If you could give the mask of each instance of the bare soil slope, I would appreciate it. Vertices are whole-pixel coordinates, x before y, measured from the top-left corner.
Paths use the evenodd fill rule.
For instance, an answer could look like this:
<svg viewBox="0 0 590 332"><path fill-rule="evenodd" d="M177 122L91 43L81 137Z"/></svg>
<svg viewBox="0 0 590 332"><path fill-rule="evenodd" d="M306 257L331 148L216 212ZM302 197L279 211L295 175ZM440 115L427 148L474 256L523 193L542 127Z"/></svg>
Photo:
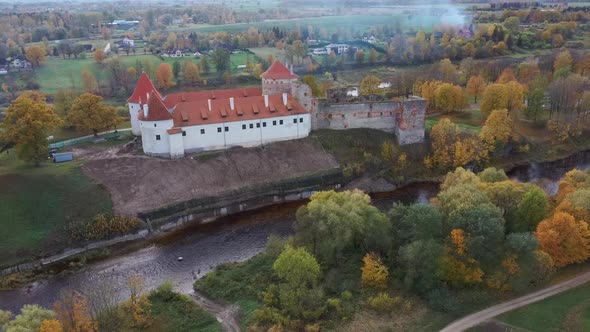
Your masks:
<svg viewBox="0 0 590 332"><path fill-rule="evenodd" d="M319 171L338 167L337 161L330 155L312 138L275 143L261 148L235 148L208 156L204 155L174 160L159 159L129 154L91 156L82 168L84 173L105 186L110 191L115 214L134 215L140 212L150 211L167 205L201 197L214 195L228 190L288 179Z"/></svg>

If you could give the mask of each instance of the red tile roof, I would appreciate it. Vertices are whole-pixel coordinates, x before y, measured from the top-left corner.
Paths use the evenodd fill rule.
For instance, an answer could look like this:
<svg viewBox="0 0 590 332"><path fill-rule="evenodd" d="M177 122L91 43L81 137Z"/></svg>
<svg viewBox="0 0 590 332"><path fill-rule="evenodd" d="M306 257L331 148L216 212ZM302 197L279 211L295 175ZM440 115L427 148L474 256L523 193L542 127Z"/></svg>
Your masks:
<svg viewBox="0 0 590 332"><path fill-rule="evenodd" d="M263 94L260 88L244 88L242 89L214 90L207 90L195 92L186 92L169 94L164 99L164 104L170 109L182 102L191 102L210 99L226 99L231 97L238 98L253 96L259 96Z"/></svg>
<svg viewBox="0 0 590 332"><path fill-rule="evenodd" d="M144 121L159 121L172 119L172 116L162 101L159 94L155 90L149 95L148 108L148 115L146 119L143 112L139 112L139 120Z"/></svg>
<svg viewBox="0 0 590 332"><path fill-rule="evenodd" d="M272 65L261 75L261 78L266 79L291 79L299 77L291 72L288 68L279 61L274 61Z"/></svg>
<svg viewBox="0 0 590 332"><path fill-rule="evenodd" d="M159 97L160 95L159 93L152 83L148 76L144 73L142 73L138 81L135 89L132 95L129 97L128 102L135 103L140 103L141 101L146 102L146 96L152 92L152 91L156 91Z"/></svg>
<svg viewBox="0 0 590 332"><path fill-rule="evenodd" d="M308 113L299 103L299 102L289 94L287 100L287 107L283 103L282 95L273 95L269 97L269 107L265 107L264 96L257 96L234 99L235 106L233 112L230 108L229 98L212 100L212 110L209 111L207 100L181 103L177 105L172 113L175 127L179 127L228 122L260 119Z"/></svg>

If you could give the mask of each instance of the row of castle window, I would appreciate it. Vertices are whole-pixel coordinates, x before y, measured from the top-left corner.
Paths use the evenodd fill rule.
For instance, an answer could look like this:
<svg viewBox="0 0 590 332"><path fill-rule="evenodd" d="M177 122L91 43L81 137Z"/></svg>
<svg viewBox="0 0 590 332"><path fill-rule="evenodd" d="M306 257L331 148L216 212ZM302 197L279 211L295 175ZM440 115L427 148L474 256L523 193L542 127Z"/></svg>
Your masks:
<svg viewBox="0 0 590 332"><path fill-rule="evenodd" d="M224 127L218 127L216 132L220 133L223 131L228 132L230 127L226 126ZM254 124L250 123L248 128L253 129L254 128ZM243 130L247 129L247 125L243 123L242 128ZM205 129L200 129L200 134L205 134ZM277 120L273 120L273 126L277 126ZM283 125L284 121L283 120L279 120L279 125ZM267 126L266 122L262 122L262 127L266 127ZM156 140L160 140L161 136L160 135L156 135ZM260 128L260 122L259 122L257 123L256 124L256 128ZM298 120L294 118L292 123L296 124ZM299 118L299 123L303 123L303 118ZM182 131L182 136L186 136L186 131Z"/></svg>

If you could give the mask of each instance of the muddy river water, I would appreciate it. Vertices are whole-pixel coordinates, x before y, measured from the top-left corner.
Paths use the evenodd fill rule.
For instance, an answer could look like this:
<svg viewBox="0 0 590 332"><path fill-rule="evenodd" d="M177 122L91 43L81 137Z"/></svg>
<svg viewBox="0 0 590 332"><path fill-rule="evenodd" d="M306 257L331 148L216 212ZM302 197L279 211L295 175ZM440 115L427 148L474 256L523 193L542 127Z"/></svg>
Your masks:
<svg viewBox="0 0 590 332"><path fill-rule="evenodd" d="M293 233L292 226L297 208L306 203L302 201L267 207L254 211L226 217L205 225L196 225L172 233L157 241L147 244L141 249L111 258L92 263L80 270L70 274L62 274L38 281L21 289L0 292L0 309L17 312L22 305L32 303L49 306L59 297L60 291L67 289L75 289L84 293L101 292L107 289L115 296L122 298L126 295L124 289L130 275L137 274L143 276L147 288L153 289L165 281L171 281L178 291L187 293L192 291L192 283L219 264L235 261L244 261L263 250L269 235L274 234L285 237ZM590 153L586 152L562 161L518 167L510 172L510 176L521 181L532 181L537 183L550 193L555 193L558 179L571 168L590 169ZM383 210L387 210L395 202L426 202L438 192L438 185L433 183L422 183L401 188L393 192L375 195L373 199L374 204Z"/></svg>

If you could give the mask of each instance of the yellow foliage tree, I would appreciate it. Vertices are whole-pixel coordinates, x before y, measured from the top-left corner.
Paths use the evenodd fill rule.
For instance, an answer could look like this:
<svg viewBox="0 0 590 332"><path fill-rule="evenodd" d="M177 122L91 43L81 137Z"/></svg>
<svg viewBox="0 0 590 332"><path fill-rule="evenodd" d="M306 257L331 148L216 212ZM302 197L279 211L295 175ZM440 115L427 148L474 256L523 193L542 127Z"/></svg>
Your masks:
<svg viewBox="0 0 590 332"><path fill-rule="evenodd" d="M554 73L559 71L562 70L567 69L571 70L572 69L573 59L570 52L568 50L564 50L557 55L555 59L553 69L554 69Z"/></svg>
<svg viewBox="0 0 590 332"><path fill-rule="evenodd" d="M442 111L447 113L463 109L466 105L466 99L463 90L460 86L449 83L443 83L436 89L435 94L435 101L436 107Z"/></svg>
<svg viewBox="0 0 590 332"><path fill-rule="evenodd" d="M362 80L360 84L360 93L363 95L374 95L379 93L379 85L381 84L381 80L377 77L373 75L366 75Z"/></svg>
<svg viewBox="0 0 590 332"><path fill-rule="evenodd" d="M163 88L169 88L175 85L173 81L173 73L172 68L169 64L162 62L158 67L156 71L156 80L158 87Z"/></svg>
<svg viewBox="0 0 590 332"><path fill-rule="evenodd" d="M134 327L144 328L150 325L150 314L151 304L148 298L144 293L145 289L143 278L141 276L134 274L129 278L128 283L130 298L122 304L122 308L125 313L132 317Z"/></svg>
<svg viewBox="0 0 590 332"><path fill-rule="evenodd" d="M85 93L94 93L96 92L98 88L98 84L96 79L92 72L86 68L82 71L81 77L82 76L83 85Z"/></svg>
<svg viewBox="0 0 590 332"><path fill-rule="evenodd" d="M497 83L490 85L485 88L483 95L481 106L481 112L487 116L494 110L501 109L508 109L509 95L506 85Z"/></svg>
<svg viewBox="0 0 590 332"><path fill-rule="evenodd" d="M387 286L389 276L389 272L386 266L382 263L381 259L378 254L374 253L367 253L363 259L364 264L361 269L362 271L361 282L364 287L370 287L382 289L386 288Z"/></svg>
<svg viewBox="0 0 590 332"><path fill-rule="evenodd" d="M27 59L34 66L38 67L42 64L45 63L46 57L46 51L44 46L40 44L38 45L34 45L27 47L25 51L25 55Z"/></svg>
<svg viewBox="0 0 590 332"><path fill-rule="evenodd" d="M80 131L92 131L96 136L99 132L109 128L113 128L123 120L117 115L114 107L104 104L102 97L88 93L85 93L75 99L68 115L68 122L74 126Z"/></svg>
<svg viewBox="0 0 590 332"><path fill-rule="evenodd" d="M441 84L443 84L443 82L435 80L433 81L428 81L424 82L420 88L420 93L421 97L427 100L427 107L429 107L435 105L435 99L436 91Z"/></svg>
<svg viewBox="0 0 590 332"><path fill-rule="evenodd" d="M567 213L561 212L557 212L549 219L541 221L537 227L535 235L539 241L540 248L545 252L549 254L557 267L562 267L574 263L580 263L586 261L590 256L590 231L586 222L580 221L576 221L574 217Z"/></svg>
<svg viewBox="0 0 590 332"><path fill-rule="evenodd" d="M496 142L508 143L513 138L515 133L513 120L509 115L507 109L502 110L495 110L490 113L479 135L480 138L483 143L487 153L494 150Z"/></svg>
<svg viewBox="0 0 590 332"><path fill-rule="evenodd" d="M442 278L450 284L457 287L476 284L482 282L482 278L484 273L479 266L479 263L474 259L469 257L466 249L464 232L460 229L453 229L450 235L451 242L450 246L445 247L445 251L441 259L441 268Z"/></svg>
<svg viewBox="0 0 590 332"><path fill-rule="evenodd" d="M17 154L20 159L33 162L37 165L47 158L48 148L47 138L49 135L49 131L58 127L63 123L60 118L56 115L52 108L48 106L44 95L36 91L26 91L14 100L6 110L4 119L0 126L0 137L5 141L14 143Z"/></svg>

